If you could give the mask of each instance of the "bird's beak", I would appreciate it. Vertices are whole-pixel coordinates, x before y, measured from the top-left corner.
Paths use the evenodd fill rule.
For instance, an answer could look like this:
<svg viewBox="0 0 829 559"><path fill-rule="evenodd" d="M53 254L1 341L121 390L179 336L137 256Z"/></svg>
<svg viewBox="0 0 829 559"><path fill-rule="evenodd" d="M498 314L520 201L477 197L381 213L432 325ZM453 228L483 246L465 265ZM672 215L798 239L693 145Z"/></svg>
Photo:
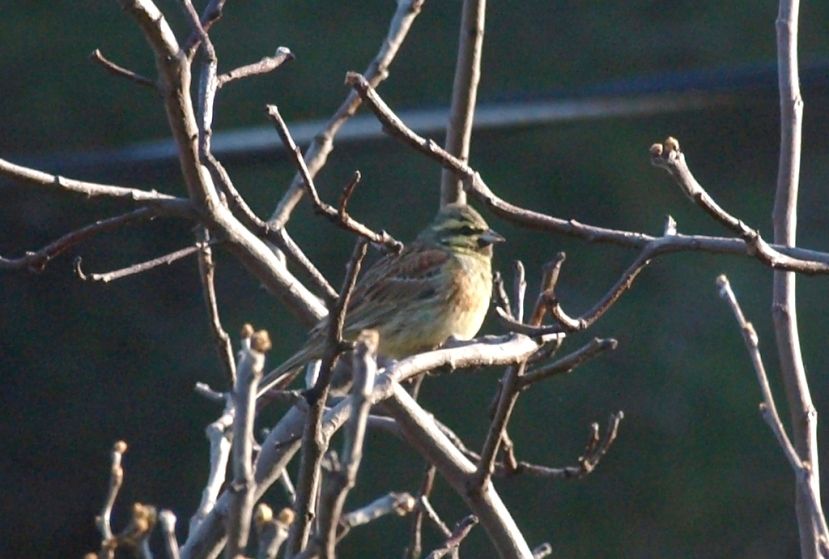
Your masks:
<svg viewBox="0 0 829 559"><path fill-rule="evenodd" d="M479 246L486 246L494 244L503 242L506 240L503 236L491 229L489 229L483 233L479 237Z"/></svg>

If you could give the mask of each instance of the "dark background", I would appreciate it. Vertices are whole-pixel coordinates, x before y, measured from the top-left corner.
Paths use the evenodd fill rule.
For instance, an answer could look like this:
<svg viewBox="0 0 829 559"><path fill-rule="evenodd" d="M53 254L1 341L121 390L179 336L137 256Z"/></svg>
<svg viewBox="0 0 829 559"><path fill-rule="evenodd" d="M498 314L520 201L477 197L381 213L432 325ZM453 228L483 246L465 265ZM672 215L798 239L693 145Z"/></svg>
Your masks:
<svg viewBox="0 0 829 559"><path fill-rule="evenodd" d="M572 337L565 347L573 350L592 336L617 337L621 346L612 354L531 391L519 401L511 429L520 458L552 465L574 464L592 423L621 408L626 414L618 441L594 474L582 481L500 480L497 485L531 545L551 541L557 557L794 557L798 555L792 472L758 412L759 390L732 316L715 294L714 277L725 271L758 331L773 385L779 388L770 313L771 274L749 258L691 253L661 257L592 331ZM122 527L135 500L171 509L178 515L181 540L206 478L208 447L202 431L221 411L192 392L197 380L225 388L204 311L194 258L107 285L82 284L72 273L72 256L82 255L88 271L105 271L163 254L193 241L188 223L160 219L98 238L52 263L43 273L5 272L0 276L0 474L4 489L0 507L0 556L80 556L100 542L93 521L106 491L111 444L126 439L126 480L113 516L116 529ZM722 205L769 236L779 133L776 88L773 2L629 2L591 7L588 3L527 1L490 3L479 101L516 100L559 94L580 96L594 88L635 93L637 87L707 89L712 82L730 93L731 104L670 114L585 120L480 132L473 139L471 162L498 194L515 203L582 222L658 234L666 213L674 215L683 233L726 233L685 199L665 174L648 164L648 145L670 134L679 138L695 175ZM0 156L17 162L37 156L45 168L66 169L69 153L89 153L168 135L162 108L155 94L111 76L86 59L95 47L126 67L154 76L152 57L133 21L112 2L16 3L0 7ZM385 36L394 4L379 2L231 2L213 35L223 71L258 59L285 44L298 59L271 75L235 83L219 94L214 131L265 124L264 103L276 103L289 123L329 116L347 92L342 83L346 70L363 70ZM356 168L365 177L351 205L356 217L410 240L436 208L440 168L392 139L339 146L316 183L330 201ZM805 3L801 11L801 62L817 70L804 76L805 117L799 245L826 249L829 100L822 77L829 57L829 4ZM461 2L427 2L380 93L397 109L447 106L450 98ZM629 250L525 231L489 216L491 224L510 240L497 254L495 265L509 275L514 258L524 260L533 294L542 264L560 249L568 253L559 293L571 315L588 308L636 256ZM17 256L95 219L122 211L123 205L44 193L1 182L0 255ZM223 321L232 334L246 321L269 330L277 342L269 361L274 364L300 346L305 330L228 255L218 250L218 285ZM475 448L482 443L499 370L434 378L424 386L423 403ZM423 466L415 454L384 433L371 433L351 509L389 490L417 491ZM817 409L828 410L825 278L803 278L798 282L803 349ZM294 173L289 163L274 151L227 162L236 184L260 216L269 215ZM290 223L290 231L337 286L354 239L312 214L304 201ZM72 176L184 194L178 167L168 161L145 166L114 164L72 169ZM353 532L343 545L342 557L397 557L407 540L408 521L389 517ZM449 524L466 514L446 485L439 483L432 501ZM466 557L492 556L482 529L476 528L463 547ZM181 39L186 31L177 1L160 2ZM829 438L823 421L818 431L824 463ZM277 509L286 503L277 488L265 499ZM698 70L712 71L713 82L694 81ZM438 544L436 533L427 531L427 547ZM748 68L756 78L737 80ZM789 417L780 389L781 415Z"/></svg>

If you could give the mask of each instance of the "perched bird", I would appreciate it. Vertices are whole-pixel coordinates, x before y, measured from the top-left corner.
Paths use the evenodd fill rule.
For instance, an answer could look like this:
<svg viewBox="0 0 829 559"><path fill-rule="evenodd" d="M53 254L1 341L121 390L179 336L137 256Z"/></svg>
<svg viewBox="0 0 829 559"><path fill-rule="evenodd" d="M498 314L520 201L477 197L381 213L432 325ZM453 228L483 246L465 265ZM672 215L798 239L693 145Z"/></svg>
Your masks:
<svg viewBox="0 0 829 559"><path fill-rule="evenodd" d="M438 347L449 338L470 339L479 331L488 310L492 287L491 261L493 244L504 241L502 236L490 229L478 212L465 204L448 204L441 209L428 227L398 255L386 255L365 272L355 285L345 317L343 337L353 341L363 329L376 329L379 335L378 354L384 357L397 359ZM327 319L323 319L310 333L304 347L264 378L261 387L263 392L290 382L298 368L323 356L326 340Z"/></svg>

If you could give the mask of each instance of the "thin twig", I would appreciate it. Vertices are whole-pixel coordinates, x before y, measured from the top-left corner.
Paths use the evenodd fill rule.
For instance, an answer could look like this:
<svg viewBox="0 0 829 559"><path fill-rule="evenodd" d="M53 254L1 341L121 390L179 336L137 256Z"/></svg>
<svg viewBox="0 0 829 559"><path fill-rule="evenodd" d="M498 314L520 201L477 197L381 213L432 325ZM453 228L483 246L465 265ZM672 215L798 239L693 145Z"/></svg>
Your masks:
<svg viewBox="0 0 829 559"><path fill-rule="evenodd" d="M524 309L526 288L527 288L525 269L523 263L518 259L514 264L513 306L512 315L517 322L521 323L524 318Z"/></svg>
<svg viewBox="0 0 829 559"><path fill-rule="evenodd" d="M201 219L216 235L226 240L228 250L305 324L315 324L327 313L323 303L294 277L266 244L238 221L221 201L210 173L205 171L199 149L200 131L190 91L191 80L190 61L182 50L172 29L164 16L151 0L118 0L122 7L137 23L154 53L161 97L172 136L176 146L183 178L190 200L199 209ZM204 114L213 112L205 109Z"/></svg>
<svg viewBox="0 0 829 559"><path fill-rule="evenodd" d="M468 161L471 139L471 134L479 82L485 24L486 0L464 0L459 33L459 44L452 93L452 99L444 149L463 161ZM441 179L441 205L456 202L465 204L466 196L461 180L451 171L444 169Z"/></svg>
<svg viewBox="0 0 829 559"><path fill-rule="evenodd" d="M508 319L516 322L513 315L513 309L508 296L503 278L499 270L495 270L493 276L493 291L492 295L494 308L502 310Z"/></svg>
<svg viewBox="0 0 829 559"><path fill-rule="evenodd" d="M267 111L282 141L289 153L302 178L315 209L318 213L326 217L333 223L345 229L363 237L375 243L385 246L387 250L397 253L402 249L402 244L385 231L375 232L363 224L353 219L342 207L338 209L322 201L319 196L312 177L299 148L295 143L286 124L275 105L267 105ZM347 202L359 178L358 173L349 183L344 190L343 201Z"/></svg>
<svg viewBox="0 0 829 559"><path fill-rule="evenodd" d="M587 344L575 351L559 359L552 363L540 366L529 371L520 378L518 385L519 389L523 389L535 383L555 375L572 372L575 368L605 352L615 350L618 345L618 341L612 338L606 339L595 338Z"/></svg>
<svg viewBox="0 0 829 559"><path fill-rule="evenodd" d="M203 294L211 326L211 330L219 357L228 378L228 386L233 387L236 381L236 366L231 342L229 336L223 327L219 315L217 294L215 287L215 263L210 245L210 234L206 228L200 228L197 233L199 242L202 243L198 261Z"/></svg>
<svg viewBox="0 0 829 559"><path fill-rule="evenodd" d="M458 548L474 526L478 524L478 518L474 515L469 515L457 523L451 535L441 547L434 550L427 557L427 559L440 559Z"/></svg>
<svg viewBox="0 0 829 559"><path fill-rule="evenodd" d="M566 258L565 252L559 252L554 259L544 265L541 286L529 323L530 325L538 327L542 322L545 316L549 311L551 301L555 299L555 292L560 275L561 269Z"/></svg>
<svg viewBox="0 0 829 559"><path fill-rule="evenodd" d="M223 13L222 11L226 0L211 0L205 8L200 20L200 26L206 33L222 17ZM195 28L186 42L185 50L188 61L192 59L201 42L203 35Z"/></svg>
<svg viewBox="0 0 829 559"><path fill-rule="evenodd" d="M125 78L138 84L156 90L157 87L155 82L135 72L121 66L106 58L99 49L95 49L89 56L90 60L96 62L109 72L118 77Z"/></svg>
<svg viewBox="0 0 829 559"><path fill-rule="evenodd" d="M18 183L64 193L73 193L82 195L87 198L105 198L126 201L157 208L159 212L191 218L196 217L192 203L188 200L161 193L154 190L144 190L113 185L78 180L48 173L12 163L0 158L0 176Z"/></svg>
<svg viewBox="0 0 829 559"><path fill-rule="evenodd" d="M590 425L591 432L582 455L578 458L576 466L554 467L537 464L522 460L518 460L513 466L499 461L495 465L494 476L507 477L518 475L527 475L549 479L580 479L593 472L600 461L605 455L618 436L619 425L624 417L624 412L620 411L610 415L603 439L600 435L597 422ZM438 422L439 428L466 457L476 463L480 462L481 456L467 447L460 437L444 424Z"/></svg>
<svg viewBox="0 0 829 559"><path fill-rule="evenodd" d="M723 274L716 279L720 296L727 301L741 330L761 391L763 401L760 405L762 416L772 431L795 474L796 480L810 519L814 519L816 533L815 541L809 540L815 546L824 547L823 542L829 542L829 533L820 502L819 494L814 493L812 478L816 475L812 464L802 459L788 436L777 411L774 399L759 349L759 339L753 326L745 317L727 278Z"/></svg>
<svg viewBox="0 0 829 559"><path fill-rule="evenodd" d="M434 465L429 464L427 468L417 496L418 505L415 510L412 519L410 531L410 543L405 552L404 557L407 559L419 559L422 552L422 527L424 512L423 502L428 502L428 498L433 488L436 472Z"/></svg>
<svg viewBox="0 0 829 559"><path fill-rule="evenodd" d="M397 54L425 0L398 0L396 10L390 22L388 32L377 54L365 71L366 79L375 87L388 77L388 69ZM362 102L361 97L351 90L342 103L320 132L315 135L314 140L305 152L305 161L311 177L314 177L325 164L328 156L333 149L334 137L349 118L354 115ZM289 219L294 208L305 192L304 179L298 172L294 177L287 191L278 204L269 221L277 229L283 228Z"/></svg>
<svg viewBox="0 0 829 559"><path fill-rule="evenodd" d="M193 245L144 262L139 263L117 270L105 273L95 273L87 274L81 269L82 261L81 257L77 257L74 262L75 273L82 281L88 281L106 283L130 276L148 271L163 265L169 265L177 261L200 251L205 247L215 243L215 240L210 243L197 242Z"/></svg>
<svg viewBox="0 0 829 559"><path fill-rule="evenodd" d="M35 272L41 272L50 261L72 247L88 240L101 233L112 231L136 221L151 219L158 214L153 209L144 207L128 213L97 221L93 223L66 234L38 250L32 252L28 252L23 256L16 258L5 258L0 255L0 269L25 269Z"/></svg>
<svg viewBox="0 0 829 559"><path fill-rule="evenodd" d="M499 396L497 406L490 425L473 481L473 486L481 490L485 487L494 471L498 451L505 433L513 410L521 391L521 378L525 373L526 361L516 366L508 367L499 386Z"/></svg>
<svg viewBox="0 0 829 559"><path fill-rule="evenodd" d="M440 517L439 515L432 505L430 499L424 496L418 501L418 509L423 511L425 516L442 535L447 538L451 536L452 531Z"/></svg>
<svg viewBox="0 0 829 559"><path fill-rule="evenodd" d="M97 526L102 536L101 549L100 556L110 558L114 557L115 546L114 537L111 525L111 513L119 490L123 482L124 472L121 463L123 455L127 449L127 444L123 441L118 441L113 446L111 456L111 466L108 492L100 514L96 519Z"/></svg>
<svg viewBox="0 0 829 559"><path fill-rule="evenodd" d="M217 76L217 87L220 88L229 83L236 80L248 77L265 74L275 70L287 62L294 60L295 57L288 47L279 46L273 56L264 57L257 62L242 66Z"/></svg>

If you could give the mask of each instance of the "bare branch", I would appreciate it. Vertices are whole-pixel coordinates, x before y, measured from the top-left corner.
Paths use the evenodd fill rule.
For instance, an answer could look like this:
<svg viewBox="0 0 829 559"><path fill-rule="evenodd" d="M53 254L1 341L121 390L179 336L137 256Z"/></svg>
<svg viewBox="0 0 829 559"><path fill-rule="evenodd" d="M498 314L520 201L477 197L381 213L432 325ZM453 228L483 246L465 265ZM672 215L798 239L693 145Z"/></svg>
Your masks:
<svg viewBox="0 0 829 559"><path fill-rule="evenodd" d="M419 13L425 0L398 0L396 10L391 20L388 33L378 53L366 69L365 74L367 80L375 87L388 76L388 68L394 59L406 36L414 20ZM310 176L314 177L325 164L333 146L334 137L349 118L354 115L362 102L359 96L352 90L325 126L317 135L306 151L306 163ZM287 191L278 204L269 221L275 229L282 229L289 219L292 211L305 192L304 179L301 174L297 173Z"/></svg>
<svg viewBox="0 0 829 559"><path fill-rule="evenodd" d="M143 76L125 68L113 62L105 57L99 49L95 49L90 55L89 58L100 65L109 72L118 77L125 78L138 84L156 90L156 84L151 80Z"/></svg>
<svg viewBox="0 0 829 559"><path fill-rule="evenodd" d="M220 360L226 372L230 387L234 386L236 382L236 370L232 344L229 336L223 328L219 314L217 297L214 280L215 276L215 264L210 244L210 235L208 229L200 228L197 233L199 242L202 243L198 261L203 294L211 326L211 330Z"/></svg>
<svg viewBox="0 0 829 559"><path fill-rule="evenodd" d="M175 514L171 511L166 509L159 512L158 519L163 533L166 551L169 559L180 559L179 547L175 532L176 518Z"/></svg>
<svg viewBox="0 0 829 559"><path fill-rule="evenodd" d="M498 216L531 229L555 232L583 239L589 242L600 242L632 248L644 248L661 238L642 233L611 229L584 224L572 219L560 219L513 205L495 194L476 171L444 150L432 140L426 139L416 134L401 121L362 76L350 71L345 79L361 96L383 125L386 131L460 176L464 179L466 190L491 209ZM662 238L659 254L687 251L702 251L721 254L754 255L751 247L742 239L696 235L678 235ZM795 269L804 273L829 273L806 264L802 261L811 260L829 264L829 254L775 244L770 247L797 260L779 262L779 269Z"/></svg>
<svg viewBox="0 0 829 559"><path fill-rule="evenodd" d="M652 164L665 170L673 177L688 197L716 220L741 237L746 243L749 249L749 253L771 268L793 270L805 273L816 274L829 272L829 264L815 261L804 261L790 257L777 251L762 238L757 230L751 228L742 221L731 215L721 207L716 202L695 179L687 165L684 155L680 150L678 140L669 137L661 144L654 144L651 148L651 160Z"/></svg>
<svg viewBox="0 0 829 559"><path fill-rule="evenodd" d="M567 373L572 372L575 368L605 352L615 350L618 344L617 340L611 338L607 339L594 338L587 344L575 351L563 357L552 363L538 367L529 371L520 378L518 382L518 388L523 389L537 382L558 374Z"/></svg>
<svg viewBox="0 0 829 559"><path fill-rule="evenodd" d="M377 233L350 217L342 205L339 210L322 201L319 196L310 172L306 165L301 152L291 136L290 132L275 105L267 105L267 112L273 122L280 137L301 175L315 209L318 213L326 217L333 223L373 242L385 246L387 250L397 253L402 249L402 244L384 231ZM354 179L345 187L342 202L346 203L359 178L359 173L356 173Z"/></svg>
<svg viewBox="0 0 829 559"><path fill-rule="evenodd" d="M41 187L52 191L81 194L88 198L106 198L133 202L148 206L155 206L172 215L178 215L184 217L195 217L192 204L188 200L161 193L154 190L148 191L132 188L77 180L55 175L12 163L0 158L0 176L7 178L12 181L30 186Z"/></svg>
<svg viewBox="0 0 829 559"><path fill-rule="evenodd" d="M424 504L428 503L428 498L433 488L435 478L436 470L434 466L429 464L426 469L425 476L418 493L417 502L418 506L415 508L412 520L410 532L410 543L404 554L405 559L419 559L422 552L422 523L425 512L426 513Z"/></svg>
<svg viewBox="0 0 829 559"><path fill-rule="evenodd" d="M124 471L121 465L122 458L127 449L127 444L123 441L118 441L113 446L111 457L111 464L109 486L107 494L101 513L96 519L97 526L102 535L102 539L100 556L110 558L114 557L115 545L113 532L111 526L111 513L119 490L123 482Z"/></svg>
<svg viewBox="0 0 829 559"><path fill-rule="evenodd" d="M610 447L616 440L620 423L625 415L620 411L610 415L604 437L601 437L596 423L591 424L591 432L584 451L577 461L579 465L562 467L551 467L520 460L511 465L504 462L496 462L494 476L509 477L517 475L527 475L550 479L580 479L593 472ZM440 422L436 422L442 432L467 458L476 463L480 462L480 455L468 448L459 436L448 427Z"/></svg>
<svg viewBox="0 0 829 559"><path fill-rule="evenodd" d="M200 20L199 26L206 33L223 15L222 11L226 0L211 0L205 8ZM197 26L191 33L184 48L188 60L192 60L193 56L200 45L203 35Z"/></svg>
<svg viewBox="0 0 829 559"><path fill-rule="evenodd" d="M444 545L430 553L426 559L439 559L456 550L472 529L478 522L478 518L473 515L469 515L458 522L453 531L451 536L447 540Z"/></svg>
<svg viewBox="0 0 829 559"><path fill-rule="evenodd" d="M802 558L829 557L829 538L820 500L819 457L817 434L817 413L812 401L801 350L797 320L796 279L794 274L777 272L773 276L772 314L781 372L791 418L793 442L799 458L809 467L806 483L798 484L796 491L796 507ZM780 0L776 24L779 101L780 107L780 148L776 192L772 217L775 243L793 247L796 243L798 198L802 135L803 100L801 94L797 52L799 0Z"/></svg>
<svg viewBox="0 0 829 559"><path fill-rule="evenodd" d="M24 256L16 258L7 258L0 256L0 270L25 269L35 272L41 272L51 260L71 248L88 240L101 233L111 231L136 221L151 219L158 214L150 208L140 208L131 212L117 216L101 220L66 234L53 242L34 252L27 252Z"/></svg>
<svg viewBox="0 0 829 559"><path fill-rule="evenodd" d="M210 174L200 161L200 134L190 93L191 78L189 61L179 46L173 33L162 14L151 0L120 0L121 5L137 22L154 52L159 76L159 86L169 125L178 150L179 162L190 199L201 211L204 225L227 241L227 248L294 313L307 324L315 324L326 312L322 303L299 282L273 253L267 245L241 224L221 202ZM213 112L205 110L205 115Z"/></svg>
<svg viewBox="0 0 829 559"><path fill-rule="evenodd" d="M516 402L521 391L521 378L524 374L526 362L522 362L518 365L508 367L499 386L499 396L496 409L487 434L475 476L472 482L478 490L482 490L489 481L491 476L494 471L496 459L501 443L507 432L507 426Z"/></svg>
<svg viewBox="0 0 829 559"><path fill-rule="evenodd" d="M400 383L434 369L447 366L453 368L514 364L524 360L548 343L559 337L533 339L519 334L506 336L486 337L449 349L441 349L403 359L379 376L372 397L373 404L395 397ZM493 488L488 488L485 495L467 494L466 476L476 469L444 435L439 436L439 451L433 454L430 446L422 446L422 454L435 463L444 476L452 480L453 489L468 502L473 503L483 524L499 543L495 547L516 551L513 556L528 558L532 556L528 546L523 554L520 533ZM300 448L301 440L296 434L302 431L306 420L307 406L295 405L269 433L257 458L255 472L257 498L261 497L273 483L278 480L287 464ZM224 525L229 497L226 491L212 509L190 533L181 551L184 559L207 556L218 553L224 541ZM347 420L353 410L351 397L347 397L325 412L321 429L322 435L327 441ZM426 423L434 423L430 416L407 405L400 413L407 417L415 416ZM411 436L418 440L427 435L417 429L406 434L407 439Z"/></svg>
<svg viewBox="0 0 829 559"><path fill-rule="evenodd" d="M546 542L533 549L533 559L542 559L552 554L553 550L551 544Z"/></svg>
<svg viewBox="0 0 829 559"><path fill-rule="evenodd" d="M339 467L330 473L320 508L320 514L318 534L318 545L323 558L334 559L338 528L348 493L355 485L363 454L366 424L371 406L370 397L374 386L377 366L376 355L379 339L378 333L372 329L361 333L358 337L352 360L352 372L354 379L352 390L354 411L346 427L344 444Z"/></svg>
<svg viewBox="0 0 829 559"><path fill-rule="evenodd" d="M811 480L816 475L812 463L802 460L788 436L778 414L765 369L759 349L759 339L753 326L745 317L727 278L723 274L716 279L720 296L727 301L741 330L761 390L763 401L759 406L764 419L772 431L795 474L799 491L805 500L810 523L814 523L817 532L812 543L816 546L823 546L822 542L829 542L829 534L821 506L819 493L814 493L815 483Z"/></svg>
<svg viewBox="0 0 829 559"><path fill-rule="evenodd" d="M110 272L104 273L97 273L87 274L82 271L81 267L82 261L81 256L76 258L74 264L76 275L82 280L96 282L107 283L132 275L148 271L163 265L169 265L177 261L200 251L205 246L209 245L198 241L193 245L173 252L163 256Z"/></svg>
<svg viewBox="0 0 829 559"><path fill-rule="evenodd" d="M346 311L368 244L361 238L357 243L347 267L342 289L335 306L329 315L327 339L319 376L313 387L307 391L305 396L309 410L302 436L302 452L297 483L297 495L294 507L297 518L291 527L287 547L289 555L295 555L306 547L310 534L311 522L317 514L315 504L320 484L320 465L329 441L321 435L325 405L331 382L333 365L341 352L346 349L342 334Z"/></svg>
<svg viewBox="0 0 829 559"><path fill-rule="evenodd" d="M525 295L527 286L524 264L519 260L514 262L514 285L513 290L514 306L512 311L512 315L519 324L523 321L524 313Z"/></svg>
<svg viewBox="0 0 829 559"><path fill-rule="evenodd" d="M202 493L199 506L191 518L189 525L189 534L194 534L201 523L214 509L218 496L224 485L226 473L232 445L232 432L231 428L234 422L235 410L234 404L231 394L219 394L211 390L208 386L197 384L195 391L215 401L223 401L225 405L222 415L205 429L205 434L210 444L209 461L210 462L208 479Z"/></svg>
<svg viewBox="0 0 829 559"><path fill-rule="evenodd" d="M532 558L532 552L491 482L487 482L483 488L475 486L474 482L477 478L475 466L458 450L440 430L431 416L417 404L399 384L395 383L390 386L391 397L384 401L384 407L397 422L406 439L413 448L433 464L457 494L462 497L473 513L479 518L491 541L501 557L528 559Z"/></svg>
<svg viewBox="0 0 829 559"><path fill-rule="evenodd" d="M409 513L415 509L416 502L413 496L408 493L402 493L392 492L373 501L365 506L345 514L341 517L340 524L346 533L351 529L360 526L387 515L392 514L403 516ZM346 534L342 534L338 537L341 539Z"/></svg>
<svg viewBox="0 0 829 559"><path fill-rule="evenodd" d="M716 281L720 297L726 300L730 307L740 328L760 386L763 402L760 407L764 417L781 447L792 468L798 471L802 466L801 461L791 442L779 417L759 349L759 338L753 326L745 317L728 280L725 275L719 275Z"/></svg>
<svg viewBox="0 0 829 559"><path fill-rule="evenodd" d="M459 45L452 91L452 100L445 144L445 149L462 161L468 161L471 140L471 136L480 72L485 24L486 0L464 0L459 37ZM466 197L461 180L448 169L444 169L441 178L441 205L455 202L465 203Z"/></svg>
<svg viewBox="0 0 829 559"><path fill-rule="evenodd" d="M264 57L257 62L234 69L218 76L217 79L217 87L220 88L229 83L236 80L248 77L265 74L275 70L287 62L294 60L295 56L287 47L281 46L277 48L274 56Z"/></svg>
<svg viewBox="0 0 829 559"><path fill-rule="evenodd" d="M233 442L232 453L233 481L230 486L230 493L227 556L232 558L243 552L247 546L253 509L255 502L255 483L252 456L253 430L256 411L256 398L258 383L262 376L265 363L265 353L271 349L271 342L267 331L261 330L250 336L250 347L242 350L237 367L237 381L234 387L233 397L235 412L233 424Z"/></svg>

